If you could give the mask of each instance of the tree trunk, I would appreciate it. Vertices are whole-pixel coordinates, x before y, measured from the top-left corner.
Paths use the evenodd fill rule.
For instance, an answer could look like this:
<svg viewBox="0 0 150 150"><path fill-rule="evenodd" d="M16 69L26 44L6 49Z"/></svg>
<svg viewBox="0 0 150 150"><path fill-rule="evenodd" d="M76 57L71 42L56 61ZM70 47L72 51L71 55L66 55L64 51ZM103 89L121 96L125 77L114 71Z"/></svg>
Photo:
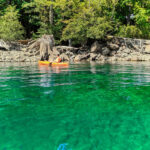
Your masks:
<svg viewBox="0 0 150 150"><path fill-rule="evenodd" d="M127 24L130 25L130 21L131 13L131 7L129 5L129 13L127 17Z"/></svg>
<svg viewBox="0 0 150 150"><path fill-rule="evenodd" d="M91 5L90 0L89 1L89 8Z"/></svg>
<svg viewBox="0 0 150 150"><path fill-rule="evenodd" d="M8 0L7 2L10 6L12 4L12 0Z"/></svg>
<svg viewBox="0 0 150 150"><path fill-rule="evenodd" d="M49 11L49 21L50 25L53 25L54 16L53 9L53 5L51 3ZM51 0L52 2L54 1L52 0Z"/></svg>
<svg viewBox="0 0 150 150"><path fill-rule="evenodd" d="M70 38L68 41L69 43L70 48L72 46L72 42Z"/></svg>

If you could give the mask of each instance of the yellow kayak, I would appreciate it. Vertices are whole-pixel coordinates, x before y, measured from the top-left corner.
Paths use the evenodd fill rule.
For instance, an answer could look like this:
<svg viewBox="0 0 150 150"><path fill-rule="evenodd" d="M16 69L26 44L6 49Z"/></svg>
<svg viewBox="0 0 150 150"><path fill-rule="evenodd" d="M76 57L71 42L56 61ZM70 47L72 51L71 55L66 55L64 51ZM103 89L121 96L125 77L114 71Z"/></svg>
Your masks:
<svg viewBox="0 0 150 150"><path fill-rule="evenodd" d="M67 66L70 65L66 62L61 62L59 63L46 61L39 61L38 64L40 65L44 65L57 66Z"/></svg>

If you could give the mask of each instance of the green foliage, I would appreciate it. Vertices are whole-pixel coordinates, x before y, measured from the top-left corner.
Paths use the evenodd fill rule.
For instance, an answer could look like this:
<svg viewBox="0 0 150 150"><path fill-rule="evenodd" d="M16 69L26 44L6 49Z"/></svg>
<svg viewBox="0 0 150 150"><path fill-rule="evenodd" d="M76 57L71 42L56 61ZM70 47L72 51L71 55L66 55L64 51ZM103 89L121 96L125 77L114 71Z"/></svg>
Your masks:
<svg viewBox="0 0 150 150"><path fill-rule="evenodd" d="M0 17L0 38L4 39L5 40L13 40L22 39L23 37L23 35L24 31L22 26L18 19L19 15L18 16L18 11L15 10L17 9L13 6L8 6L8 8L7 8L5 13L4 16Z"/></svg>
<svg viewBox="0 0 150 150"><path fill-rule="evenodd" d="M140 29L139 30L136 26L130 25L126 25L128 26L122 26L120 29L120 31L118 35L122 37L135 38L141 38L142 37L142 33Z"/></svg>
<svg viewBox="0 0 150 150"><path fill-rule="evenodd" d="M119 2L116 10L117 18L119 18L121 23L122 23L121 29L119 31L119 36L120 34L125 37L129 37L136 38L136 37L143 38L150 38L150 24L149 20L150 16L150 1L144 0L123 0ZM127 24L130 26L125 27L126 25ZM129 31L129 35L127 34Z"/></svg>
<svg viewBox="0 0 150 150"><path fill-rule="evenodd" d="M40 27L37 32L33 34L33 38L35 38L35 39L40 37L45 34L50 34L48 35L52 34L52 30L50 25L48 26L47 24L41 23Z"/></svg>
<svg viewBox="0 0 150 150"><path fill-rule="evenodd" d="M145 38L150 38L150 21L149 23L150 16L150 2L148 7L148 4L147 6L149 9L146 9L140 6L139 3L136 3L134 9L134 11L136 15L135 14L135 19L137 26L141 29L142 33L142 37Z"/></svg>
<svg viewBox="0 0 150 150"><path fill-rule="evenodd" d="M106 17L92 17L89 22L89 25L87 27L87 37L93 39L103 39L107 34L107 33L111 32L112 28L113 29L111 21L108 21Z"/></svg>
<svg viewBox="0 0 150 150"><path fill-rule="evenodd" d="M53 34L58 44L62 41L67 41L68 39L72 39L73 43L85 44L88 39L100 39L105 38L106 34L113 35L118 35L126 37L150 39L150 0L20 0L0 0L0 38L8 39L9 40L13 40L22 38L22 34L26 38L37 38L44 34ZM22 25L25 30L25 35L23 33Z"/></svg>
<svg viewBox="0 0 150 150"><path fill-rule="evenodd" d="M86 15L88 16L78 18L78 17L75 18L70 20L70 21L66 27L63 32L63 40L67 40L71 39L76 41L76 43L80 43L85 44L88 38L93 39L103 39L112 28L110 21L106 21L108 20L104 17L95 17L88 15L90 16Z"/></svg>
<svg viewBox="0 0 150 150"><path fill-rule="evenodd" d="M80 3L80 5L78 5L78 9L75 10L77 11L72 12L72 14L71 18L70 19L70 14L68 17L69 19L65 20L66 26L63 31L62 38L63 40L67 40L72 39L72 42L73 40L75 44L80 44L80 43L84 45L87 41L87 39L103 39L112 29L110 18L99 14L99 10L101 9L93 9L93 6L96 6L96 1L91 1L90 6L89 3Z"/></svg>

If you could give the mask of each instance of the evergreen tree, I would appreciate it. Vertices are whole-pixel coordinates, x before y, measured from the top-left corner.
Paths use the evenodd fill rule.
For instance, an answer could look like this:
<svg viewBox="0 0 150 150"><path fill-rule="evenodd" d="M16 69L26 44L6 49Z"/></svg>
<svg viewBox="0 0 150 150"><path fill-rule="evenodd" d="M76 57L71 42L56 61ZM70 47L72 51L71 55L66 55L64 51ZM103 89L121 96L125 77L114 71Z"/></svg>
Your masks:
<svg viewBox="0 0 150 150"><path fill-rule="evenodd" d="M9 40L13 40L22 38L22 34L24 38L39 37L43 34L53 34L57 42L66 41L72 39L74 43L80 43L84 44L89 39L100 39L104 38L108 34L126 37L150 39L150 0L20 0L0 0L0 38L8 39ZM23 32L23 26L25 30L25 35Z"/></svg>
<svg viewBox="0 0 150 150"><path fill-rule="evenodd" d="M23 37L24 31L22 26L18 19L19 15L18 16L18 12L15 7L16 6L8 6L8 8L7 8L5 13L4 16L0 17L0 38L4 39L5 40L13 40L22 39Z"/></svg>

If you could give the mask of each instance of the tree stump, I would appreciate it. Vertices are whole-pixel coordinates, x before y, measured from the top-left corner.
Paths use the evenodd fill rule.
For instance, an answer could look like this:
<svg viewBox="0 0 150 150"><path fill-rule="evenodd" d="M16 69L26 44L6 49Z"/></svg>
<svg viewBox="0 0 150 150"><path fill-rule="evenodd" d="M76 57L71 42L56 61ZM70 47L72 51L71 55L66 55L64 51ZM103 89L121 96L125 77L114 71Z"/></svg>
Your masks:
<svg viewBox="0 0 150 150"><path fill-rule="evenodd" d="M35 41L31 41L28 46L27 51L31 52L29 51L31 51L35 53L38 53L39 51L41 60L49 60L49 56L52 54L53 48L55 44L53 35L43 35L41 38Z"/></svg>

